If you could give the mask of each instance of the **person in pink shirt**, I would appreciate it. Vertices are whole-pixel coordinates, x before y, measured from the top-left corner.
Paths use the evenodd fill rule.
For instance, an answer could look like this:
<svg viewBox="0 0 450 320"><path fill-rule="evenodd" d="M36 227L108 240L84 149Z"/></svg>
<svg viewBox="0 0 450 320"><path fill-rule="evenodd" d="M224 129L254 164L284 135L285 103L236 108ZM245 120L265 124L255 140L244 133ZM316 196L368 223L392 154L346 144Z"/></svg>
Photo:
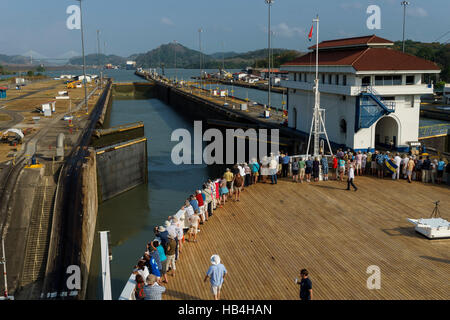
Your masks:
<svg viewBox="0 0 450 320"><path fill-rule="evenodd" d="M361 152L362 151L358 151L357 155L356 156L356 173L359 177L361 175L362 161L363 156Z"/></svg>

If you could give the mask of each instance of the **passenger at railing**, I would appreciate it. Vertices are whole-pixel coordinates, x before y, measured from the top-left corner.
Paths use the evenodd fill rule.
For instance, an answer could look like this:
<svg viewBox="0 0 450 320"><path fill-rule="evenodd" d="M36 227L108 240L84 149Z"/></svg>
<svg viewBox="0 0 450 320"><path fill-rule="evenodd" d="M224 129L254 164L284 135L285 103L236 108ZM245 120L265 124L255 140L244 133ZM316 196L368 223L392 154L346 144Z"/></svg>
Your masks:
<svg viewBox="0 0 450 320"><path fill-rule="evenodd" d="M401 174L403 179L407 178L406 177L407 166L409 161L409 158L404 154L402 155L401 166Z"/></svg>
<svg viewBox="0 0 450 320"><path fill-rule="evenodd" d="M415 168L414 166L415 177L413 177L413 180L417 181L421 181L422 179L422 168L423 160L422 156L419 156L419 158L415 160Z"/></svg>
<svg viewBox="0 0 450 320"><path fill-rule="evenodd" d="M318 182L319 180L320 168L320 164L318 156L317 158L316 156L313 162L313 174L314 182Z"/></svg>
<svg viewBox="0 0 450 320"><path fill-rule="evenodd" d="M195 213L199 213L200 215L199 204L197 200L195 195L191 195L189 200L190 204L194 210Z"/></svg>
<svg viewBox="0 0 450 320"><path fill-rule="evenodd" d="M437 159L433 159L433 161L431 163L431 178L432 184L435 184L437 179L437 171L438 161Z"/></svg>
<svg viewBox="0 0 450 320"><path fill-rule="evenodd" d="M422 182L427 183L429 182L431 173L431 163L430 156L426 156L426 158L423 162L422 169Z"/></svg>
<svg viewBox="0 0 450 320"><path fill-rule="evenodd" d="M361 175L365 175L366 173L367 157L367 152L365 152L362 154L361 167Z"/></svg>
<svg viewBox="0 0 450 320"><path fill-rule="evenodd" d="M199 209L199 215L201 219L201 224L203 224L207 219L206 215L205 214L205 209L203 197L201 191L202 190L196 190L196 194L195 197L197 201Z"/></svg>
<svg viewBox="0 0 450 320"><path fill-rule="evenodd" d="M231 169L231 173L233 174L233 178L231 184L231 186L227 186L229 190L230 194L230 196L235 192L234 183L235 176L239 173L240 173L240 168L239 170L238 164L235 164Z"/></svg>
<svg viewBox="0 0 450 320"><path fill-rule="evenodd" d="M149 273L154 275L156 276L158 281L160 281L161 274L159 269L158 264L155 258L150 253L146 252L145 251L144 256L145 264L148 269Z"/></svg>
<svg viewBox="0 0 450 320"><path fill-rule="evenodd" d="M216 179L213 183L214 193L212 194L215 194L215 209L222 207L221 203L220 188L220 179Z"/></svg>
<svg viewBox="0 0 450 320"><path fill-rule="evenodd" d="M168 273L171 269L173 278L175 276L176 266L176 242L173 236L169 236L168 242L167 243L165 247L165 252L167 260L166 265L166 273Z"/></svg>
<svg viewBox="0 0 450 320"><path fill-rule="evenodd" d="M270 174L269 164L270 160L269 158L270 157L264 156L261 162L260 171L260 181L263 183L265 183L267 178Z"/></svg>
<svg viewBox="0 0 450 320"><path fill-rule="evenodd" d="M286 152L282 158L281 157L282 171L282 177L287 177L288 175L290 159L287 152Z"/></svg>
<svg viewBox="0 0 450 320"><path fill-rule="evenodd" d="M338 180L339 173L338 162L338 158L333 153L332 160L333 176L333 180Z"/></svg>
<svg viewBox="0 0 450 320"><path fill-rule="evenodd" d="M168 239L168 233L164 226L158 226L160 227L155 227L154 232L156 237L159 237L163 246L167 243Z"/></svg>
<svg viewBox="0 0 450 320"><path fill-rule="evenodd" d="M303 183L305 177L305 173L306 163L303 157L301 157L299 163L298 161L299 167L299 174L300 182Z"/></svg>
<svg viewBox="0 0 450 320"><path fill-rule="evenodd" d="M166 292L166 287L158 285L157 277L154 276L156 275L150 274L147 278L147 284L144 288L145 296L144 300L162 300L162 293Z"/></svg>
<svg viewBox="0 0 450 320"><path fill-rule="evenodd" d="M243 192L245 187L244 182L245 184L245 175L246 175L245 173L244 164L238 164L239 175L242 177L242 183L243 181L240 192Z"/></svg>
<svg viewBox="0 0 450 320"><path fill-rule="evenodd" d="M324 181L328 181L328 173L329 169L328 162L328 158L323 154L322 153L321 164L322 168L323 178Z"/></svg>
<svg viewBox="0 0 450 320"><path fill-rule="evenodd" d="M196 213L190 217L190 227L189 231L188 240L190 242L192 242L192 236L193 238L193 242L197 242L198 224L199 226L200 218L198 214L199 213Z"/></svg>
<svg viewBox="0 0 450 320"><path fill-rule="evenodd" d="M252 183L252 179L250 166L246 163L243 164L244 168L245 176L244 183L245 181L244 186L246 187L250 186Z"/></svg>
<svg viewBox="0 0 450 320"><path fill-rule="evenodd" d="M438 184L442 184L443 175L445 166L445 163L443 158L440 158L440 159L437 165L437 182Z"/></svg>
<svg viewBox="0 0 450 320"><path fill-rule="evenodd" d="M402 159L399 154L400 153L396 153L396 154L393 160L393 163L395 163L397 167L396 170L397 171L392 174L392 179L394 180L398 180L400 179L401 167Z"/></svg>
<svg viewBox="0 0 450 320"><path fill-rule="evenodd" d="M339 181L343 181L344 176L345 172L346 162L344 159L345 158L340 158L339 161Z"/></svg>
<svg viewBox="0 0 450 320"><path fill-rule="evenodd" d="M223 177L226 181L226 187L230 195L232 194L232 185L234 177L234 176L230 169L228 168L227 168L225 173L224 173Z"/></svg>
<svg viewBox="0 0 450 320"><path fill-rule="evenodd" d="M154 239L151 244L151 245L158 253L160 259L161 265L161 270L160 268L162 280L162 282L168 283L167 279L166 270L167 258L165 254L164 248L161 245L159 240L158 239Z"/></svg>
<svg viewBox="0 0 450 320"><path fill-rule="evenodd" d="M298 160L295 158L293 158L291 166L292 170L292 181L296 183L298 183L299 167L299 160Z"/></svg>
<svg viewBox="0 0 450 320"><path fill-rule="evenodd" d="M222 207L226 202L227 196L229 192L227 185L228 185L228 182L225 175L224 175L222 180L220 180L220 185L219 183L220 191L220 200L221 204L220 207Z"/></svg>
<svg viewBox="0 0 450 320"><path fill-rule="evenodd" d="M412 181L412 175L415 164L415 156L411 156L411 157L407 165L407 175L408 183L411 183Z"/></svg>
<svg viewBox="0 0 450 320"><path fill-rule="evenodd" d="M375 176L376 174L376 170L377 166L376 161L376 154L377 156L376 150L374 154L370 153L370 157L371 161L370 160L371 166L370 164L371 172L372 176Z"/></svg>
<svg viewBox="0 0 450 320"><path fill-rule="evenodd" d="M362 161L362 155L361 151L358 151L357 155L356 153L356 175L360 176L361 175Z"/></svg>
<svg viewBox="0 0 450 320"><path fill-rule="evenodd" d="M234 201L240 201L240 196L243 186L244 182L242 177L241 177L240 173L237 173L235 176L234 182L235 192L235 197Z"/></svg>
<svg viewBox="0 0 450 320"><path fill-rule="evenodd" d="M271 158L269 163L269 167L271 179L271 184L277 184L278 165L278 163L274 155L272 154L271 153Z"/></svg>
<svg viewBox="0 0 450 320"><path fill-rule="evenodd" d="M378 178L383 179L384 175L384 155L382 154L377 151L375 152L376 154L375 159L376 163L377 171Z"/></svg>
<svg viewBox="0 0 450 320"><path fill-rule="evenodd" d="M203 187L202 193L205 195L205 209L206 207L205 213L206 217L208 217L212 216L213 210L213 196L211 187L209 183L205 183L202 187Z"/></svg>
<svg viewBox="0 0 450 320"><path fill-rule="evenodd" d="M251 162L251 166L252 176L253 184L256 184L258 180L260 166L258 162L257 162L255 158L253 158Z"/></svg>
<svg viewBox="0 0 450 320"><path fill-rule="evenodd" d="M310 156L307 156L307 160L305 162L306 166L305 170L306 176L306 180L307 182L311 182L311 176L313 168L313 161L312 161Z"/></svg>
<svg viewBox="0 0 450 320"><path fill-rule="evenodd" d="M134 267L133 274L135 275L139 275L144 279L150 274L149 270L146 264L146 260L142 259L141 259L137 262L139 263L135 266Z"/></svg>
<svg viewBox="0 0 450 320"><path fill-rule="evenodd" d="M144 288L145 284L144 279L140 274L136 274L135 279L136 283L134 291L135 299L138 300L144 300L145 296Z"/></svg>

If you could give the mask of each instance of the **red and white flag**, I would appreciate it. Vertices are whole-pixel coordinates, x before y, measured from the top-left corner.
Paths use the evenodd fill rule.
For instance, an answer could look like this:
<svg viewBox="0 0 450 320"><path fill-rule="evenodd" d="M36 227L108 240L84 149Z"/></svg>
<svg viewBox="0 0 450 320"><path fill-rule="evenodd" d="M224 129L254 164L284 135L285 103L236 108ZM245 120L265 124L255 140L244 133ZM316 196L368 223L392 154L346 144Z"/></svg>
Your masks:
<svg viewBox="0 0 450 320"><path fill-rule="evenodd" d="M311 41L312 40L313 30L313 25L312 25L308 36L308 40Z"/></svg>

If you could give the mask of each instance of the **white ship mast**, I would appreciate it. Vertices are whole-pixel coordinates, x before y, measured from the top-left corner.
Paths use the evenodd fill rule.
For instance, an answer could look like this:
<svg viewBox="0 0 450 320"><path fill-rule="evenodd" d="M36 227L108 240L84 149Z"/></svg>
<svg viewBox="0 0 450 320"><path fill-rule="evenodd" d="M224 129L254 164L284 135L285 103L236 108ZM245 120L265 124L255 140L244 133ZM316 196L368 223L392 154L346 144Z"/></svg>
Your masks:
<svg viewBox="0 0 450 320"><path fill-rule="evenodd" d="M326 130L325 125L324 117L325 113L325 109L320 108L319 78L318 77L318 62L319 40L319 18L317 14L317 18L312 21L317 23L316 24L316 70L314 90L315 92L315 104L313 110L313 114L310 132L308 141L307 152L306 154L309 155L309 151L311 139L312 134L314 137L313 156L315 157L320 155L320 135L323 134L325 135L330 152L332 155L332 151Z"/></svg>

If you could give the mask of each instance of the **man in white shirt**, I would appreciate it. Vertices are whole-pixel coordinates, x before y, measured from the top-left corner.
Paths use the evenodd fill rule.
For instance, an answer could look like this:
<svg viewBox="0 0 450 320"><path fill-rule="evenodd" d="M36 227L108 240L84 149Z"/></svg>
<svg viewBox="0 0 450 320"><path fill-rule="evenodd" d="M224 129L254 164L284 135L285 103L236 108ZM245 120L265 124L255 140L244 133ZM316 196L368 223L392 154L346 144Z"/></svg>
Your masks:
<svg viewBox="0 0 450 320"><path fill-rule="evenodd" d="M245 177L246 173L245 172L245 168L244 164L240 164L239 166L238 164L238 168L240 172L241 178L242 176L243 181L245 181ZM243 183L241 190L242 191L244 191L244 185Z"/></svg>
<svg viewBox="0 0 450 320"><path fill-rule="evenodd" d="M355 186L353 182L354 180L354 174L355 166L354 162L350 162L350 160L348 160L348 179L347 190L350 190L350 185L355 189L353 190L357 191L357 187Z"/></svg>
<svg viewBox="0 0 450 320"><path fill-rule="evenodd" d="M393 173L392 178L394 180L399 179L401 170L401 164L402 160L398 153L397 152L395 158L394 156L394 161L397 166L396 172Z"/></svg>
<svg viewBox="0 0 450 320"><path fill-rule="evenodd" d="M409 158L406 154L405 156L406 157L402 159L402 165L403 169L402 172L405 180L407 177L407 166L409 162L410 159Z"/></svg>

